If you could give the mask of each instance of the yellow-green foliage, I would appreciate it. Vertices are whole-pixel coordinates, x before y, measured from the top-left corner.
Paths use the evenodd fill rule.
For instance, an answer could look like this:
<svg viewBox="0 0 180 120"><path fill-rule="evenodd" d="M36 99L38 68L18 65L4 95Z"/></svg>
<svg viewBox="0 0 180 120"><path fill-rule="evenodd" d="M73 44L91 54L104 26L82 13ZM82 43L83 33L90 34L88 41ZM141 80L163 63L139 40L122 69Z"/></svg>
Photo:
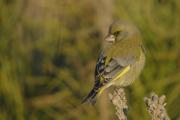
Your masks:
<svg viewBox="0 0 180 120"><path fill-rule="evenodd" d="M0 0L0 120L104 120L102 116L104 111L108 114L109 119L116 119L113 108L107 108L105 104L109 104L109 102L104 102L101 106L99 99L95 106L85 105L80 104L81 101L89 91L93 84L94 77L93 77L96 60L100 51L101 43L104 37L101 29L98 23L103 23L105 19L100 19L105 13L98 14L98 10L107 10L108 3L105 8L102 3L95 0L4 0ZM143 36L144 42L146 46L146 52L147 60L145 68L140 78L131 86L126 89L128 99L129 109L128 113L129 119L136 120L145 120L149 118L143 102L143 97L148 95L152 91L161 94L165 94L167 98L167 110L173 120L180 118L180 81L180 33L180 0L174 0L104 0L110 2L111 15L105 15L111 19L126 19L132 22L138 26Z"/></svg>

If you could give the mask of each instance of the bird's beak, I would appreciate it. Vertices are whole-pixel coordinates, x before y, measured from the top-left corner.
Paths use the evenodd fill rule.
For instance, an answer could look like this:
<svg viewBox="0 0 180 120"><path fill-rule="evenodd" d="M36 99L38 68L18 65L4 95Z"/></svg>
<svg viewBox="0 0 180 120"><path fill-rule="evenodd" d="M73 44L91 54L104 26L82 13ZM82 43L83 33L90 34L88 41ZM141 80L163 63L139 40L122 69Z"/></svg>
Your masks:
<svg viewBox="0 0 180 120"><path fill-rule="evenodd" d="M105 39L105 41L112 43L116 42L115 41L115 36L113 35L108 35Z"/></svg>

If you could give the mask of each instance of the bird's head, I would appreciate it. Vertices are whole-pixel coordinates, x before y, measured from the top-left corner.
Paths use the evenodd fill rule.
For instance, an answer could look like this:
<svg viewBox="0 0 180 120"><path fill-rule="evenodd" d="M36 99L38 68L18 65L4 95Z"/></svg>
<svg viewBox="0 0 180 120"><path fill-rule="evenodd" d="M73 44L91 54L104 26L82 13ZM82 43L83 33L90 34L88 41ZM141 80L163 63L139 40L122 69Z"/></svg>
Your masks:
<svg viewBox="0 0 180 120"><path fill-rule="evenodd" d="M105 42L107 42L107 44L113 44L117 42L132 36L135 35L139 34L139 30L132 24L126 21L124 21L120 20L120 21L113 22L110 26L109 28L109 32L106 38L105 37Z"/></svg>

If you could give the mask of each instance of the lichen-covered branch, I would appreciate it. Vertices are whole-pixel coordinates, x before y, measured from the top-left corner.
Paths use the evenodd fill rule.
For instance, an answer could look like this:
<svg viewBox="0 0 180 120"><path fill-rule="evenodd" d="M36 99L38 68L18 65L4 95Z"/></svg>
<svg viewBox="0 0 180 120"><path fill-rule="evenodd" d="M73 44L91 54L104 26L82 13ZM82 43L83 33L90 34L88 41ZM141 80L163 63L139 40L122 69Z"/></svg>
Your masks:
<svg viewBox="0 0 180 120"><path fill-rule="evenodd" d="M109 96L116 109L116 114L119 119L120 120L127 120L127 108L128 110L127 101L125 95L125 93L123 88L119 88L121 89L115 89L113 93L114 94L109 94Z"/></svg>
<svg viewBox="0 0 180 120"><path fill-rule="evenodd" d="M147 110L151 116L152 118L152 120L170 120L170 119L165 108L166 103L165 102L165 97L166 99L165 95L163 95L160 97L158 97L155 93L151 93L150 96L150 98L145 97L144 99L145 105L146 103Z"/></svg>

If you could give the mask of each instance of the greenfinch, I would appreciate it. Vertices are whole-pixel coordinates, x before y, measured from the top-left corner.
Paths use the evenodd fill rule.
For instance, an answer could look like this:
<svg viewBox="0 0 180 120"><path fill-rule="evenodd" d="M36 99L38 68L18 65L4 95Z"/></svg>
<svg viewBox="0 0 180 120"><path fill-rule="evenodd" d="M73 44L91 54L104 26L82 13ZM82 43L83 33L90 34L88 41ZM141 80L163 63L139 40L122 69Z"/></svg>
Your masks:
<svg viewBox="0 0 180 120"><path fill-rule="evenodd" d="M93 104L94 104L96 100L95 101L96 96L98 96L107 88L113 85L116 86L125 87L131 84L140 74L143 68L145 63L145 59L144 46L142 41L142 37L137 27L134 25L126 21L121 20L112 23L109 28L109 31L107 36L103 42L103 47L98 59L97 62L95 69L95 81L94 86L90 92L87 96L82 102L87 102L87 101Z"/></svg>

